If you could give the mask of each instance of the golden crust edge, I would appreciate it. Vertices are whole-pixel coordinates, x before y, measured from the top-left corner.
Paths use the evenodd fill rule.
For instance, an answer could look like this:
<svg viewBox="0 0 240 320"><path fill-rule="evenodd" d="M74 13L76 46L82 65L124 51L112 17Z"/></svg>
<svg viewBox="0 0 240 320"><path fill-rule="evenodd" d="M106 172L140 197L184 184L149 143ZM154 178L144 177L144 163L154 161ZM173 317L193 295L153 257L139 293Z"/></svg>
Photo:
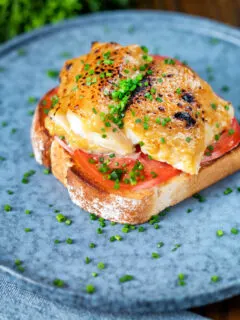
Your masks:
<svg viewBox="0 0 240 320"><path fill-rule="evenodd" d="M240 169L240 146L218 159L209 164L201 169L198 175L191 176L187 174L183 173L173 178L165 183L147 190L143 190L140 192L135 191L130 194L126 195L120 192L116 193L110 193L100 189L84 177L79 176L74 169L74 164L69 154L54 140L47 134L46 130L41 124L40 118L41 114L39 104L35 112L31 132L31 136L34 154L37 162L47 167L51 167L53 175L64 184L68 191L71 199L74 203L83 209L106 219L120 223L138 224L146 222L154 215L168 207L176 204L222 179Z"/></svg>

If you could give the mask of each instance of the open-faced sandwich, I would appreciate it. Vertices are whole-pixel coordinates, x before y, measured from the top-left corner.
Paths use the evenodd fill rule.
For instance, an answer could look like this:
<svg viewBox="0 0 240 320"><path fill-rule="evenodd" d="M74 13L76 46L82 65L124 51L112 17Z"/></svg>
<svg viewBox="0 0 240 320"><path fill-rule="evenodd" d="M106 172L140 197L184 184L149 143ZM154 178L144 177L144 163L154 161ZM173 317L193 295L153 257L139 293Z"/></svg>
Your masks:
<svg viewBox="0 0 240 320"><path fill-rule="evenodd" d="M149 55L147 48L136 45L122 46L116 43L100 43L94 42L88 54L66 61L60 75L60 86L49 91L40 101L36 109L33 121L31 136L35 157L39 163L51 168L53 174L66 186L73 202L86 210L107 219L122 223L136 224L145 222L160 211L177 203L240 169L240 127L234 115L233 105L216 95L210 86L190 68L177 60L166 57Z"/></svg>

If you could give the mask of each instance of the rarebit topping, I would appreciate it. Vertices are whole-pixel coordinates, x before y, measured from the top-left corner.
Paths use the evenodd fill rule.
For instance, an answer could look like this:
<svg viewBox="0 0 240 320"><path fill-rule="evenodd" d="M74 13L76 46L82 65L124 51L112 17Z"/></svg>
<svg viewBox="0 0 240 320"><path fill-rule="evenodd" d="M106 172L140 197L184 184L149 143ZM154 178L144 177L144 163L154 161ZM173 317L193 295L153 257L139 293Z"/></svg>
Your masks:
<svg viewBox="0 0 240 320"><path fill-rule="evenodd" d="M196 174L199 170L202 157L208 145L214 142L214 137L230 127L231 121L233 117L233 110L232 105L219 97L214 93L210 86L188 67L172 59L156 58L151 65L151 73L144 79L142 88L135 92L131 105L125 115L124 122L126 135L135 143L142 141L142 150L153 157L153 159L169 163L176 168L191 174Z"/></svg>
<svg viewBox="0 0 240 320"><path fill-rule="evenodd" d="M114 152L120 156L128 156L136 151L136 146L140 145L142 151L153 159L166 163L175 168L191 174L197 174L206 149L217 140L223 132L230 128L233 117L233 108L230 103L217 96L209 85L192 70L178 61L169 58L149 55L147 48L135 45L123 46L116 43L99 43L95 42L88 54L67 61L60 73L60 84L48 115L45 120L45 126L52 136L61 136L73 150L81 149L89 153L107 154Z"/></svg>

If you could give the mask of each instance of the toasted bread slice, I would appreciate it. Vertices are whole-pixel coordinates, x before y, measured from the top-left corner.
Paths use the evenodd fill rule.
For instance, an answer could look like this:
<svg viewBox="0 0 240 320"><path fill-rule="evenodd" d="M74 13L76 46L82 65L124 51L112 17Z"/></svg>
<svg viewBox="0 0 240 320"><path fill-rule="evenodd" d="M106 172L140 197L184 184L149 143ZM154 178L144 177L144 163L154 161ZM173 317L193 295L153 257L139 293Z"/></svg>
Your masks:
<svg viewBox="0 0 240 320"><path fill-rule="evenodd" d="M174 205L222 179L240 169L240 146L227 153L222 157L213 161L201 168L198 175L191 175L183 173L158 186L143 190L130 192L120 190L111 192L107 191L101 186L97 185L89 179L84 170L75 164L70 155L59 143L50 136L44 126L42 107L39 103L36 109L31 130L31 136L34 154L37 162L51 169L55 177L65 185L69 193L71 200L77 205L86 210L106 219L120 223L137 224L146 222L153 216L168 207Z"/></svg>

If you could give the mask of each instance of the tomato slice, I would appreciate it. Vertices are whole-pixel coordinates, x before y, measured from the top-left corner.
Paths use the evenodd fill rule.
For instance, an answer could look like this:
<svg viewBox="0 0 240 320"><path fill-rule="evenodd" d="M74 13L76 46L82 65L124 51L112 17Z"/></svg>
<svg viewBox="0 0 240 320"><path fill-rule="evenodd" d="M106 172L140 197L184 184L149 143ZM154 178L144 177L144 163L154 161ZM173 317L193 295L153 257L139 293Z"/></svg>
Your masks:
<svg viewBox="0 0 240 320"><path fill-rule="evenodd" d="M146 189L162 183L179 174L180 171L165 163L149 159L148 156L142 153L138 153L134 158L126 157L117 157L111 158L108 156L101 156L93 154L88 154L79 149L74 152L73 156L75 160L85 171L86 175L88 175L91 180L97 183L103 185L107 189L115 189L115 182L111 180L107 179L109 172L105 174L99 172L99 168L102 162L106 160L110 163L107 164L111 171L118 169L125 170L119 183L119 190L135 190ZM129 174L133 170L137 163L143 166L143 169L139 171L140 179L139 177L135 186L129 183L124 183L125 179L129 179Z"/></svg>
<svg viewBox="0 0 240 320"><path fill-rule="evenodd" d="M105 189L109 189L114 190L114 188L115 182L106 178L107 174L105 174L105 175L98 170L97 165L100 165L100 158L102 158L106 161L106 156L102 157L98 155L94 154L90 154L83 151L79 149L78 149L73 152L73 157L77 164L82 168L84 168L84 173L88 176L91 181L95 181L98 184L102 185ZM127 158L114 158L115 163L116 162L120 161L119 164L118 168L122 168L122 163L126 163L125 169L127 166L128 168L133 166L135 161L135 160ZM120 182L119 187L122 189L130 189L130 185L126 184ZM109 165L113 170L113 161L111 161L111 165ZM90 160L94 161L94 163L91 163Z"/></svg>
<svg viewBox="0 0 240 320"><path fill-rule="evenodd" d="M176 169L170 165L166 163L158 161L151 159L149 159L149 157L143 153L141 153L139 159L140 162L144 165L145 181L136 185L133 189L135 190L142 189L146 189L162 183L165 182L175 176L179 174L180 174L181 171Z"/></svg>
<svg viewBox="0 0 240 320"><path fill-rule="evenodd" d="M232 121L231 128L227 131L222 133L219 140L212 145L212 151L210 150L206 152L202 161L201 164L214 160L222 156L226 153L230 151L234 148L238 146L240 143L240 126L236 118L235 117Z"/></svg>

